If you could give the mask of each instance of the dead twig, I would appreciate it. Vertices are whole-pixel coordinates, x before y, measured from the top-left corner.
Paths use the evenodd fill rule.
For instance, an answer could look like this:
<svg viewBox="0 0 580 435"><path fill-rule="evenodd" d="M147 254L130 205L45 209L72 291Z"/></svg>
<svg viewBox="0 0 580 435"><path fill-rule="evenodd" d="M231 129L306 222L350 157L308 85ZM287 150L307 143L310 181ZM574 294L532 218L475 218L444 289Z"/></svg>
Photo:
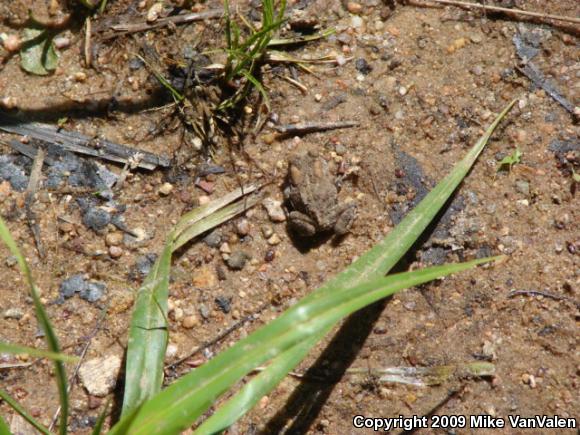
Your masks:
<svg viewBox="0 0 580 435"><path fill-rule="evenodd" d="M321 132L338 129L350 128L359 126L359 122L349 121L344 122L326 123L305 123L284 125L275 127L276 131L283 137L292 136L299 136L316 132Z"/></svg>
<svg viewBox="0 0 580 435"><path fill-rule="evenodd" d="M126 163L132 158L139 154L143 155L138 164L140 168L152 170L158 166L169 167L171 162L167 158L101 139L92 138L73 131L69 131L47 124L25 122L0 112L0 130L21 135L40 140L46 143L71 152L87 155L115 162ZM32 158L36 155L36 148L13 141L8 143L18 151Z"/></svg>
<svg viewBox="0 0 580 435"><path fill-rule="evenodd" d="M36 193L39 187L42 168L45 158L46 152L43 148L39 148L34 159L29 180L25 195L25 209L27 220L33 236L39 256L43 259L45 258L45 253L42 241L39 227L36 215L32 209L32 206L34 202Z"/></svg>
<svg viewBox="0 0 580 435"><path fill-rule="evenodd" d="M522 67L516 66L516 69L523 74L538 87L542 89L564 108L567 111L575 118L579 117L576 107L569 101L550 83L548 81L543 74L532 62L529 62Z"/></svg>
<svg viewBox="0 0 580 435"><path fill-rule="evenodd" d="M513 290L508 293L507 297L510 298L514 297L518 295L522 295L541 296L559 301L566 300L564 301L569 301L573 303L578 307L580 307L580 301L577 301L569 297L563 296L548 292L544 291L534 290Z"/></svg>
<svg viewBox="0 0 580 435"><path fill-rule="evenodd" d="M91 45L92 27L90 17L87 17L85 23L85 33L84 48L84 52L85 64L86 68L90 68L92 65L92 54Z"/></svg>
<svg viewBox="0 0 580 435"><path fill-rule="evenodd" d="M116 24L109 27L113 30L113 32L104 34L101 39L106 40L133 33L145 31L168 26L182 24L209 19L220 18L223 16L223 9L216 9L203 12L178 15L159 19L153 23L142 22L136 23Z"/></svg>
<svg viewBox="0 0 580 435"><path fill-rule="evenodd" d="M544 20L549 20L580 24L580 19L577 18L555 15L537 12L527 11L483 4L478 4L455 0L428 0L429 2L434 3L453 6L462 7L470 9L482 9L485 11L491 11L504 13L510 15L514 15L527 16L537 18ZM421 5L425 5L425 3L418 3L414 0L410 4Z"/></svg>

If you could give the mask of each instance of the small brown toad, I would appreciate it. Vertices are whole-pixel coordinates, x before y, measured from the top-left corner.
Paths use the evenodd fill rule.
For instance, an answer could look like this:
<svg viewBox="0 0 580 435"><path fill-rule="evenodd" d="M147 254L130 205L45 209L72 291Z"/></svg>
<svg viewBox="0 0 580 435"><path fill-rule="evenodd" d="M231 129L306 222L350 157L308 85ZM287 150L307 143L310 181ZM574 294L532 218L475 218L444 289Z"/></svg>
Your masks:
<svg viewBox="0 0 580 435"><path fill-rule="evenodd" d="M305 237L312 236L318 233L333 231L338 235L343 235L347 233L355 217L355 203L338 204L338 191L328 170L328 165L326 161L319 157L317 153L311 151L304 154L296 154L289 159L288 184L284 192L286 200L291 210L288 217L290 229L300 236Z"/></svg>

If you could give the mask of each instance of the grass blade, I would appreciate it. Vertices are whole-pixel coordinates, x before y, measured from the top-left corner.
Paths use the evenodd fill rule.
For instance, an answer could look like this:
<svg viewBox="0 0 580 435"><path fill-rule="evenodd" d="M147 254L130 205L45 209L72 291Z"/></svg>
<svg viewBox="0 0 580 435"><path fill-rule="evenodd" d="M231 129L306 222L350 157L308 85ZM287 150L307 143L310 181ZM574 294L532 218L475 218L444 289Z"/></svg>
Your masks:
<svg viewBox="0 0 580 435"><path fill-rule="evenodd" d="M64 354L60 353L56 353L39 349L23 346L0 342L0 352L5 352L11 354L26 354L30 355L34 357L52 359L50 360L56 361L72 363L79 361L77 357Z"/></svg>
<svg viewBox="0 0 580 435"><path fill-rule="evenodd" d="M127 354L125 387L122 416L126 416L159 391L163 380L163 364L168 339L167 322L167 304L171 256L173 252L195 237L246 210L257 203L258 198L238 199L256 190L257 186L247 186L231 192L223 197L197 208L183 216L169 236L162 254L155 264L139 291L131 321ZM228 205L231 201L238 201Z"/></svg>
<svg viewBox="0 0 580 435"><path fill-rule="evenodd" d="M29 423L35 428L42 433L46 435L50 435L49 430L37 421L29 414L9 395L4 390L0 389L0 398L16 411L19 414ZM10 432L8 428L8 435ZM1 431L1 424L0 429Z"/></svg>
<svg viewBox="0 0 580 435"><path fill-rule="evenodd" d="M445 203L467 173L485 146L496 127L514 104L515 99L502 111L467 155L444 180L437 185L421 202L418 206L407 215L402 222L387 235L385 239L346 269L303 300L310 300L331 291L338 286L346 286L369 279L386 274L402 257ZM209 425L217 413L217 418L232 423L246 412L264 395L269 393L305 357L312 347L333 328L329 328L294 348L294 353L290 351L275 358L266 369L249 382L239 393L235 395L222 407L227 409L223 413L219 410L205 423ZM392 247L398 247L394 252Z"/></svg>
<svg viewBox="0 0 580 435"><path fill-rule="evenodd" d="M8 425L2 416L0 416L0 435L12 435Z"/></svg>
<svg viewBox="0 0 580 435"><path fill-rule="evenodd" d="M16 257L19 267L29 286L31 295L35 309L35 313L39 324L45 334L45 339L49 350L54 353L60 353L60 348L58 340L42 304L29 267L25 259L11 235L3 220L0 217L0 237L7 246L12 254ZM68 407L68 398L66 374L64 364L60 361L54 361L55 373L59 395L61 410L61 415L59 429L60 435L65 435L67 431Z"/></svg>
<svg viewBox="0 0 580 435"><path fill-rule="evenodd" d="M110 400L108 400L105 405L104 409L103 410L99 416L93 428L92 435L100 435L102 432L103 427L107 414L110 404Z"/></svg>
<svg viewBox="0 0 580 435"><path fill-rule="evenodd" d="M257 203L257 199L253 198L226 206L234 201L257 190L259 186L250 185L235 190L205 205L198 207L181 217L175 228L176 237L173 243L173 251L178 249L194 237L230 219L234 216L246 210Z"/></svg>
<svg viewBox="0 0 580 435"><path fill-rule="evenodd" d="M168 241L161 255L138 292L130 327L127 354L125 386L122 415L127 415L160 390L163 379L163 363L168 338L167 319L167 305L171 256L171 243Z"/></svg>

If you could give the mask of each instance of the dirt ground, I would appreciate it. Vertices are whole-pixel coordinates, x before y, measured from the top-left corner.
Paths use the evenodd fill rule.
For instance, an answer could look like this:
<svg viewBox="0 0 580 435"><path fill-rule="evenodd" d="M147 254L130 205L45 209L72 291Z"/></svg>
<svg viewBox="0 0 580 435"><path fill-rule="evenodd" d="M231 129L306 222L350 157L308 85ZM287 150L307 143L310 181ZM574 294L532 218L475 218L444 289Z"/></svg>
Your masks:
<svg viewBox="0 0 580 435"><path fill-rule="evenodd" d="M145 238L136 242L110 223L98 231L88 228L74 188L39 189L34 205L46 258L40 257L24 211L25 194L7 181L0 185L0 211L29 261L64 350L79 355L89 342L85 360L124 353L133 298L149 255L159 253L167 231L185 211L248 182L266 183L265 195L282 202L288 157L298 150L316 150L330 165L340 189L340 201L355 200L358 214L349 234L340 240L324 236L305 243L290 234L286 222L274 222L261 204L184 249L175 259L170 294L170 339L168 365L237 324L231 333L166 372L169 383L267 321L338 272L381 239L422 196L451 169L506 104L516 97L517 104L493 137L435 229L405 263L412 268L503 253L507 261L408 290L350 317L296 369L307 379L287 378L229 433L367 433L352 426L354 415L389 417L436 414L460 415L580 417L578 336L580 264L579 207L571 170L578 172L579 130L573 115L524 75L513 37L540 30L534 64L573 106L578 106L580 75L578 28L569 24L543 25L508 16L449 7L432 7L368 0L349 5L327 0L290 2L289 9L304 9L322 29L336 28L335 35L290 49L293 57L312 58L329 56L333 62L311 64L312 75L292 65L265 66L262 79L270 94L272 114L258 134L247 134L241 146L219 142L209 154L195 150L182 134L183 127L161 86L136 57L144 43L156 49L165 74L172 63L186 62L189 53L223 46L223 23L216 19L102 39L117 22L143 22L152 1L109 0L106 10L93 18L92 67L86 66L84 17L75 16L58 35L65 38L55 74L42 77L23 72L19 56L0 50L0 111L31 120L62 124L63 128L173 158L171 169L133 170L113 200L125 207L124 224ZM44 424L49 424L59 404L50 363L0 354L0 384ZM44 347L26 285L6 247L0 247L0 340L31 346ZM423 387L381 382L371 376L355 376L345 370L457 365L484 360L496 365L495 376L477 380L456 376L440 385ZM68 10L64 2L0 0L0 34L17 35L30 7L40 19L58 21ZM74 383L70 429L74 433L88 433L107 398L90 394L81 382ZM580 4L575 0L489 0L485 3L574 17L580 16ZM359 126L280 140L273 136L275 126L301 122L336 122L355 121ZM76 295L62 299L62 282L76 275L106 286L97 302ZM518 147L522 159L509 170L498 171L501 161ZM224 260L241 251L251 257L238 271ZM260 2L241 2L233 5L252 19ZM2 155L17 154L5 144L18 136L0 132ZM193 5L197 12L223 7L218 1ZM426 429L416 433L471 433L471 429L444 430ZM202 164L222 167L223 173L203 175ZM0 402L0 413L11 422L13 410ZM100 162L117 175L124 165ZM25 173L29 175L31 161L19 157ZM115 391L122 392L122 378Z"/></svg>

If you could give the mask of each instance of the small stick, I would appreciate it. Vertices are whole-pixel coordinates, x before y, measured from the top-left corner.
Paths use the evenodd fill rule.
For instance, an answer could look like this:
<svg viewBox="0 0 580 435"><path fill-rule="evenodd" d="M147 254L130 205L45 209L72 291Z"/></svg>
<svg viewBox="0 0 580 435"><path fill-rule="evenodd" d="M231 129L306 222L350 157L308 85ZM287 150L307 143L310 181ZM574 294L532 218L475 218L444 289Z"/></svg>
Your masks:
<svg viewBox="0 0 580 435"><path fill-rule="evenodd" d="M298 81L288 76L283 75L285 76L280 76L280 77L296 87L300 90L303 95L306 95L308 92L308 88L304 85Z"/></svg>
<svg viewBox="0 0 580 435"><path fill-rule="evenodd" d="M41 175L42 167L44 163L46 152L43 147L39 147L32 166L31 173L25 195L25 207L26 215L37 249L39 256L44 259L45 257L45 253L41 238L40 229L38 224L36 215L32 209L33 204L36 192L38 191Z"/></svg>
<svg viewBox="0 0 580 435"><path fill-rule="evenodd" d="M347 122L325 123L305 123L284 125L275 127L276 131L283 136L291 136L302 135L317 132L321 132L338 129L357 127L360 123L352 121L345 121Z"/></svg>
<svg viewBox="0 0 580 435"><path fill-rule="evenodd" d="M496 6L477 4L455 0L429 0L429 1L440 4L462 7L477 9L482 9L485 11L493 11L517 15L529 16L546 20L552 20L573 23L580 24L580 19L576 18L535 12L526 11L518 9L512 9ZM412 2L416 4L415 1Z"/></svg>
<svg viewBox="0 0 580 435"><path fill-rule="evenodd" d="M84 49L84 53L86 68L90 68L92 64L91 41L92 27L90 17L87 17L86 19Z"/></svg>
<svg viewBox="0 0 580 435"><path fill-rule="evenodd" d="M573 303L578 307L580 307L580 302L568 297L555 294L544 291L534 290L513 290L508 293L507 297L511 298L518 295L524 295L541 296L559 301L563 300L567 300Z"/></svg>
<svg viewBox="0 0 580 435"><path fill-rule="evenodd" d="M112 39L122 35L155 29L173 24L174 25L187 23L209 19L218 18L223 17L223 10L219 9L198 13L193 13L162 18L151 24L144 22L138 23L120 24L112 25L111 29L118 33L108 33L103 36L102 40Z"/></svg>

